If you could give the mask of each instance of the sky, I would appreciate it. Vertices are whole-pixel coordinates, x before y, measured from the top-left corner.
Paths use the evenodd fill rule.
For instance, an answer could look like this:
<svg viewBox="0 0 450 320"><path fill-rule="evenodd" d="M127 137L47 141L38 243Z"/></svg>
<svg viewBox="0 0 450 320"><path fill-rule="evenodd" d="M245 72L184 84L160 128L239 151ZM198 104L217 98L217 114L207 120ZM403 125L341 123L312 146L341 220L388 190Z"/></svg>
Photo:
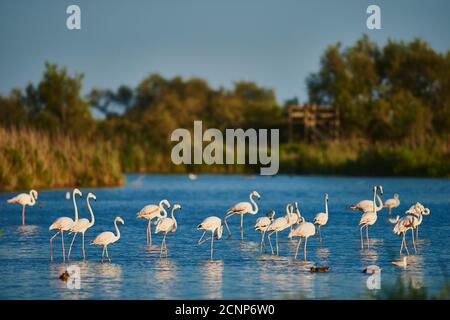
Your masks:
<svg viewBox="0 0 450 320"><path fill-rule="evenodd" d="M84 73L83 93L88 93L93 87L114 89L123 84L134 86L151 73L157 72L166 77L180 76L184 78L197 77L205 78L215 88L222 86L230 89L235 81L250 80L274 90L280 103L295 96L303 102L307 101L306 76L318 70L321 56L328 45L340 42L345 46L351 45L366 32L371 39L382 45L390 38L408 40L421 37L437 50L443 52L450 50L450 0L389 0L385 1L347 0L222 0L90 0L86 1L46 0L35 1L15 0L0 0L0 94L8 94L12 88L23 88L30 82L37 83L42 75L45 60L66 67L70 73ZM71 3L81 7L81 30L68 30L66 26L66 9ZM371 3L381 7L381 30L370 30L366 28L367 8Z"/></svg>

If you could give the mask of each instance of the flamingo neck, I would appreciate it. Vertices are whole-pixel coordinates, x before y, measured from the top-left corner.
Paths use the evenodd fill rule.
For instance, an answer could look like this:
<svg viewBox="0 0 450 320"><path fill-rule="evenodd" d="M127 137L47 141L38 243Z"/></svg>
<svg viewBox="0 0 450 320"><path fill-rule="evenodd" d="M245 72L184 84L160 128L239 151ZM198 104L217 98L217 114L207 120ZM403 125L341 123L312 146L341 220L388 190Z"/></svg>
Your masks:
<svg viewBox="0 0 450 320"><path fill-rule="evenodd" d="M91 220L89 224L90 227L94 225L95 221L95 219L92 208L91 207L89 200L89 198L86 198L86 200L88 208L89 211L91 216Z"/></svg>
<svg viewBox="0 0 450 320"><path fill-rule="evenodd" d="M254 207L253 211L250 213L255 214L257 213L259 208L258 207L257 203L255 202L253 198L253 194L251 194L249 198L250 200L250 201Z"/></svg>
<svg viewBox="0 0 450 320"><path fill-rule="evenodd" d="M116 233L116 239L119 240L121 235L119 229L117 225L117 220L114 221L114 222Z"/></svg>
<svg viewBox="0 0 450 320"><path fill-rule="evenodd" d="M164 203L160 203L159 207L163 214L162 217L165 218L169 215L168 214L165 208L164 207Z"/></svg>
<svg viewBox="0 0 450 320"><path fill-rule="evenodd" d="M78 221L78 210L75 197L76 196L75 192L73 192L73 196L72 194L74 209L75 221Z"/></svg>
<svg viewBox="0 0 450 320"><path fill-rule="evenodd" d="M328 199L326 199L325 202L325 214L328 215Z"/></svg>
<svg viewBox="0 0 450 320"><path fill-rule="evenodd" d="M379 195L377 194L376 193L376 198L378 202L379 206L376 205L375 200L374 202L376 211L378 211L382 209L383 208L383 204L381 199Z"/></svg>
<svg viewBox="0 0 450 320"><path fill-rule="evenodd" d="M377 190L375 186L374 190L373 199L373 211L376 212L376 202Z"/></svg>

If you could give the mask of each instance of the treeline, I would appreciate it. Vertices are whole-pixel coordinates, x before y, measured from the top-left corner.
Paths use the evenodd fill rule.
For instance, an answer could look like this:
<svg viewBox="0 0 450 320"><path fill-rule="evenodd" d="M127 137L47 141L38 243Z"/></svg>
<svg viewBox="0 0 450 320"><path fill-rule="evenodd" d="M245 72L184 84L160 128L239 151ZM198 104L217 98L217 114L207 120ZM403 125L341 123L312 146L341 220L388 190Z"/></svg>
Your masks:
<svg viewBox="0 0 450 320"><path fill-rule="evenodd" d="M63 67L47 63L41 80L36 84L30 84L24 89L16 89L6 96L0 96L0 189L26 188L40 181L39 175L68 177L61 180L46 177L44 185L49 187L75 183L93 185L113 184L119 182L118 172L161 172L165 173L194 171L213 172L249 172L256 168L241 166L174 166L170 159L170 133L177 128L192 129L194 120L202 120L205 128L279 128L281 136L281 172L291 173L413 175L450 176L450 51L445 54L437 52L420 39L410 42L390 41L382 48L365 36L350 47L344 48L339 44L328 47L321 59L320 69L306 78L310 103L332 104L338 110L341 124L340 140L313 144L287 144L287 121L283 109L291 100L282 106L278 104L273 90L261 87L253 82L235 82L232 88L212 88L205 80L197 78L185 79L178 77L167 79L157 74L151 74L135 87L121 86L117 90L94 88L86 97L81 94L83 74L72 75ZM83 174L71 167L71 161L62 160L61 172L74 170L70 175L58 174L49 164L44 171L38 171L37 159L46 158L50 165L58 154L81 162L89 173ZM40 148L40 140L48 144L48 148ZM28 169L9 170L24 167L29 165ZM28 139L32 144L20 143ZM34 135L40 138L31 140Z"/></svg>

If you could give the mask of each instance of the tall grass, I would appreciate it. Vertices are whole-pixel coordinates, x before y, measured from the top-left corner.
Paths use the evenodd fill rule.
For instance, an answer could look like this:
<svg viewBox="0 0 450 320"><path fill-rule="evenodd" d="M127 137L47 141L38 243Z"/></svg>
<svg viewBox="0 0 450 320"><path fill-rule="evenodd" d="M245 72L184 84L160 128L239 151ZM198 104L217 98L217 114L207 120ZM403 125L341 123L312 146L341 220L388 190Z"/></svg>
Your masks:
<svg viewBox="0 0 450 320"><path fill-rule="evenodd" d="M22 130L0 128L0 190L23 190L31 188L52 188L78 186L108 186L117 185L123 183L119 154L109 143L102 141L91 141L84 138L73 138L62 135L51 136L44 132L28 129Z"/></svg>

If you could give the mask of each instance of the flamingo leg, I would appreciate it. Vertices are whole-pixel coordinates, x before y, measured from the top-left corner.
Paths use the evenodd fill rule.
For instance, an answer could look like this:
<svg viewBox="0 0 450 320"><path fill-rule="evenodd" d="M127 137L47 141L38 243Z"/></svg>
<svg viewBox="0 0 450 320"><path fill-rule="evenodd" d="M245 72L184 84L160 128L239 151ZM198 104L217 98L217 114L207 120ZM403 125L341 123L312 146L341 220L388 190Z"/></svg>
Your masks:
<svg viewBox="0 0 450 320"><path fill-rule="evenodd" d="M164 234L161 246L160 253L160 258L162 258L162 256L163 248L165 247L165 243L166 233L164 233ZM167 257L167 253L166 251L166 255Z"/></svg>
<svg viewBox="0 0 450 320"><path fill-rule="evenodd" d="M322 242L321 229L321 225L319 225L318 227L318 231L321 244Z"/></svg>
<svg viewBox="0 0 450 320"><path fill-rule="evenodd" d="M294 259L296 259L298 254L299 246L301 245L302 239L301 237L300 237L297 245Z"/></svg>
<svg viewBox="0 0 450 320"><path fill-rule="evenodd" d="M211 261L213 258L213 252L214 248L213 250L214 235L214 231L212 231L211 242L211 249L210 247L211 255Z"/></svg>
<svg viewBox="0 0 450 320"><path fill-rule="evenodd" d="M419 230L419 226L417 226L416 229L416 239L419 240L419 235L418 237Z"/></svg>
<svg viewBox="0 0 450 320"><path fill-rule="evenodd" d="M61 232L59 230L57 233L50 238L50 255L51 261L53 260L52 251L52 242L56 236Z"/></svg>
<svg viewBox="0 0 450 320"><path fill-rule="evenodd" d="M232 237L232 235L227 222L227 219L236 214L235 212L230 212L232 213L228 213L225 215L224 222L228 232L228 236L227 239L231 239Z"/></svg>
<svg viewBox="0 0 450 320"><path fill-rule="evenodd" d="M146 231L146 242L148 246L149 244L149 231L150 225L151 223L149 219Z"/></svg>
<svg viewBox="0 0 450 320"><path fill-rule="evenodd" d="M268 237L271 250L273 256L274 252L271 242L271 235L276 231L272 231L272 232L268 234Z"/></svg>
<svg viewBox="0 0 450 320"><path fill-rule="evenodd" d="M105 247L106 255L108 259L108 260L111 264L111 259L110 259L107 247L107 244Z"/></svg>
<svg viewBox="0 0 450 320"><path fill-rule="evenodd" d="M414 229L411 229L412 241L415 254L416 252L417 254L417 250L414 238Z"/></svg>
<svg viewBox="0 0 450 320"><path fill-rule="evenodd" d="M368 225L366 225L366 236L368 249L370 249L370 243L368 231Z"/></svg>
<svg viewBox="0 0 450 320"><path fill-rule="evenodd" d="M70 256L73 244L77 235L77 233L75 233L73 239L72 239L68 254L68 260L70 260Z"/></svg>
<svg viewBox="0 0 450 320"><path fill-rule="evenodd" d="M409 256L409 251L407 245L406 238L405 240L406 232L403 232L403 241L405 248L406 251L408 256Z"/></svg>
<svg viewBox="0 0 450 320"><path fill-rule="evenodd" d="M25 225L25 205L22 205L22 225Z"/></svg>
<svg viewBox="0 0 450 320"><path fill-rule="evenodd" d="M62 246L63 260L65 263L65 254L64 239L64 232L65 231L61 230L61 236Z"/></svg>
<svg viewBox="0 0 450 320"><path fill-rule="evenodd" d="M364 249L363 242L362 229L364 228L364 224L362 227L361 225L360 231L360 235L361 245L361 249Z"/></svg>
<svg viewBox="0 0 450 320"><path fill-rule="evenodd" d="M264 252L266 252L266 249L265 236L266 231L264 230L262 235L263 241Z"/></svg>
<svg viewBox="0 0 450 320"><path fill-rule="evenodd" d="M276 236L276 254L278 257L279 253L278 238L278 232L275 232Z"/></svg>
<svg viewBox="0 0 450 320"><path fill-rule="evenodd" d="M262 251L264 239L264 231L261 231L261 235L260 250L260 254L262 254Z"/></svg>
<svg viewBox="0 0 450 320"><path fill-rule="evenodd" d="M402 253L404 243L403 236L402 238L400 250L400 255L401 257Z"/></svg>
<svg viewBox="0 0 450 320"><path fill-rule="evenodd" d="M241 236L241 240L243 240L244 229L243 220L244 216L242 213L241 216L240 228Z"/></svg>
<svg viewBox="0 0 450 320"><path fill-rule="evenodd" d="M151 247L152 243L152 237L151 224L151 220L149 223L149 244Z"/></svg>
<svg viewBox="0 0 450 320"><path fill-rule="evenodd" d="M102 255L101 259L101 263L105 262L104 261L104 255L106 246L103 246Z"/></svg>
<svg viewBox="0 0 450 320"><path fill-rule="evenodd" d="M85 260L85 234L83 231L82 236L82 250L83 260Z"/></svg>
<svg viewBox="0 0 450 320"><path fill-rule="evenodd" d="M306 236L304 246L304 260L306 263L307 259L307 252L306 254L307 240L308 239Z"/></svg>
<svg viewBox="0 0 450 320"><path fill-rule="evenodd" d="M388 212L390 218L392 215L392 209L390 206L388 210L389 210L389 214Z"/></svg>

